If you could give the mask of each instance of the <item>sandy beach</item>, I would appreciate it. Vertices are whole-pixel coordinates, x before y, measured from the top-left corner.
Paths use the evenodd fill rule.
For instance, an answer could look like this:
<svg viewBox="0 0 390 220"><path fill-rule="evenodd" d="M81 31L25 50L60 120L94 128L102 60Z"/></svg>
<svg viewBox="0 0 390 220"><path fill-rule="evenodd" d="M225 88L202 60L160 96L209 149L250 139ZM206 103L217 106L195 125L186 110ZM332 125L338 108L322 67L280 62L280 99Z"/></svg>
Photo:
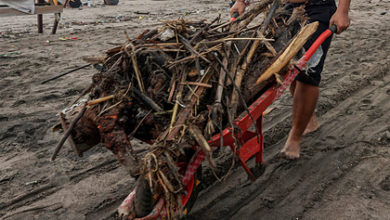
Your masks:
<svg viewBox="0 0 390 220"><path fill-rule="evenodd" d="M220 14L223 19L228 20L228 2L223 0L209 1L121 0L118 6L105 6L102 1L95 0L92 7L77 9L65 8L56 36L50 34L54 15L44 15L44 34L37 34L36 16L0 17L0 219L115 219L117 207L133 188L135 182L118 163L112 154L102 145L97 146L80 158L66 144L54 162L49 160L62 133L52 133L52 128L58 121L58 112L68 106L91 82L91 77L96 71L92 66L42 85L42 81L66 71L85 64L81 57L103 55L104 51L125 42L125 31L133 37L160 24L162 20L176 19L182 16L190 20L211 20ZM352 21L351 27L345 32L334 37L325 65L320 88L320 96L316 112L322 126L318 130L303 137L301 158L296 161L281 160L277 155L286 140L291 125L292 101L290 94L286 94L273 104L273 109L265 118L265 159L268 164L264 174L254 182L250 182L242 168L238 166L224 182L205 185L188 219L390 219L390 0L354 0L351 6L350 16Z"/></svg>

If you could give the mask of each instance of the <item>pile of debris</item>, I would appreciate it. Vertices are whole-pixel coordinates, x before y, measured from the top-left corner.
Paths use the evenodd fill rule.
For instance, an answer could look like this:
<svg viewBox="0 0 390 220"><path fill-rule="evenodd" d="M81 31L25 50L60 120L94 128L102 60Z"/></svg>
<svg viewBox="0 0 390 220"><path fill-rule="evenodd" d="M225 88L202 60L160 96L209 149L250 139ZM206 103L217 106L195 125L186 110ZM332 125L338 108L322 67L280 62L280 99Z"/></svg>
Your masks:
<svg viewBox="0 0 390 220"><path fill-rule="evenodd" d="M161 192L169 202L167 209L171 215L180 205L179 196L183 191L181 180L183 176L183 169L177 165L190 159L194 151L201 149L208 155L209 163L213 164L211 156L212 150L207 141L214 134L231 125L237 115L248 110L246 105L263 93L266 88L281 81L288 65L279 66L279 71L264 75L287 47L294 36L307 21L303 8L289 9L287 4L271 0L262 0L234 22L221 23L219 17L210 22L202 21L189 21L182 19L165 22L159 29L147 30L133 40L128 36L125 44L107 51L107 56L92 62L103 64L103 69L93 76L92 83L75 105L61 113L62 128L69 131L71 144L79 154L100 142L104 143L116 156L119 162L127 168L132 176L143 175L147 180L153 192ZM130 141L133 137L152 144L146 153L138 154L132 147ZM254 19L264 13L263 23L252 24Z"/></svg>

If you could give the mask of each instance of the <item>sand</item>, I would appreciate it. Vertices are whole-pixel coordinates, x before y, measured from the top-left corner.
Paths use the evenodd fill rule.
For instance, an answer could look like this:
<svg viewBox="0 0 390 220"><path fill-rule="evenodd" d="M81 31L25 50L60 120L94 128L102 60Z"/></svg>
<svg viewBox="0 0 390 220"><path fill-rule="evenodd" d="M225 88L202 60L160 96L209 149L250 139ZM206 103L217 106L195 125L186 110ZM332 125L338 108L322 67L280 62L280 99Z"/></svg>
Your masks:
<svg viewBox="0 0 390 220"><path fill-rule="evenodd" d="M94 8L65 9L57 35L49 35L53 16L45 14L45 33L38 35L36 31L36 16L27 16L0 18L0 55L13 52L9 58L0 58L0 219L114 219L115 209L131 190L135 181L119 165L112 154L99 145L79 159L66 144L55 162L50 162L50 157L61 134L52 132L51 127L57 123L59 111L68 106L89 83L95 70L91 67L43 85L39 82L58 74L84 64L80 57L87 55L101 55L104 51L124 41L124 29L133 37L147 28L153 28L161 20L177 18L184 15L190 19L213 19L221 12L223 19L228 19L227 2L221 0L213 1L131 1L121 0L118 6L106 7L96 0ZM291 97L287 94L273 105L273 111L265 117L265 158L268 164L265 173L256 181L251 184L242 168L237 167L224 182L205 185L190 215L190 219L306 219L390 219L390 40L390 4L388 0L354 0L350 14L353 23L346 32L335 37L327 59L320 90L320 97L316 112L321 124L319 130L306 136L303 141L301 160L290 162L278 158L277 154L285 142L291 123ZM78 40L58 40L64 37L77 37Z"/></svg>

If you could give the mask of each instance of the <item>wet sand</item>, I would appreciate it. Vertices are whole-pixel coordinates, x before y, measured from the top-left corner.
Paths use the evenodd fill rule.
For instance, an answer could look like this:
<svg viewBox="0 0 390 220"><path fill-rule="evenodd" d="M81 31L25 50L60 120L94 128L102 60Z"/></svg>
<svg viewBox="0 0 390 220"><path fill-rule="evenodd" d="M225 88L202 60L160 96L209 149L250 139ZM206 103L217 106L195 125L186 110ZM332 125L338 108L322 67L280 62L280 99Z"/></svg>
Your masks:
<svg viewBox="0 0 390 220"><path fill-rule="evenodd" d="M54 162L50 162L50 157L61 134L52 132L51 128L58 122L57 113L72 102L90 82L94 69L90 67L43 85L41 81L78 66L84 65L81 56L102 55L104 51L123 42L125 29L130 36L135 36L147 28L153 28L160 21L184 16L189 19L213 19L221 12L223 19L228 19L227 1L129 1L121 0L118 6L104 7L101 1L94 1L96 7L80 9L65 9L57 35L49 35L53 16L45 15L45 34L36 34L36 16L27 16L0 18L0 54L14 53L8 58L0 57L0 187L0 219L114 219L116 208L131 190L134 182L119 165L112 154L99 145L79 159L67 144ZM238 166L224 182L205 187L198 199L190 215L191 219L390 219L390 60L390 3L386 0L357 0L352 2L351 18L352 24L348 31L334 38L326 63L320 90L320 97L316 112L321 124L320 129L303 139L301 160L291 162L279 159L277 154L285 142L291 123L291 97L287 94L274 104L274 110L265 117L265 158L268 164L265 173L254 183L249 182L243 169ZM58 40L64 37L77 37L78 40Z"/></svg>

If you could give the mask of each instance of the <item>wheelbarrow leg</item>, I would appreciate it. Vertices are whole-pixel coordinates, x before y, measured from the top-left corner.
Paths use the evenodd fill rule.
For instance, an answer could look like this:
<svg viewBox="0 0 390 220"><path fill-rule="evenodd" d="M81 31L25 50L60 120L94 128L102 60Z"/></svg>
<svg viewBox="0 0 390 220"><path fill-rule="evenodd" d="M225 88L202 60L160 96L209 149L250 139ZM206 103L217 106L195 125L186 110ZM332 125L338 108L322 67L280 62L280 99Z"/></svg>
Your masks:
<svg viewBox="0 0 390 220"><path fill-rule="evenodd" d="M234 145L230 145L231 150L235 153L239 160L240 164L246 172L247 173L249 178L253 181L257 180L256 179L255 175L253 174L251 170L246 163L246 162L242 156L241 158L241 151L237 150L237 149Z"/></svg>
<svg viewBox="0 0 390 220"><path fill-rule="evenodd" d="M259 150L256 154L256 164L260 164L259 163L263 164L264 162L263 158L264 146L264 138L262 129L263 123L263 116L262 116L257 119L256 126L259 133L259 141L260 143L258 144Z"/></svg>
<svg viewBox="0 0 390 220"><path fill-rule="evenodd" d="M234 145L230 146L231 148L236 154L239 158L240 164L248 174L249 178L253 181L263 173L264 169L263 150L264 152L264 138L262 132L262 115L256 121L255 125L257 129L257 133L249 130L244 133L241 138L241 141L243 144L239 152ZM255 156L256 160L256 166L250 169L246 163L251 157Z"/></svg>

